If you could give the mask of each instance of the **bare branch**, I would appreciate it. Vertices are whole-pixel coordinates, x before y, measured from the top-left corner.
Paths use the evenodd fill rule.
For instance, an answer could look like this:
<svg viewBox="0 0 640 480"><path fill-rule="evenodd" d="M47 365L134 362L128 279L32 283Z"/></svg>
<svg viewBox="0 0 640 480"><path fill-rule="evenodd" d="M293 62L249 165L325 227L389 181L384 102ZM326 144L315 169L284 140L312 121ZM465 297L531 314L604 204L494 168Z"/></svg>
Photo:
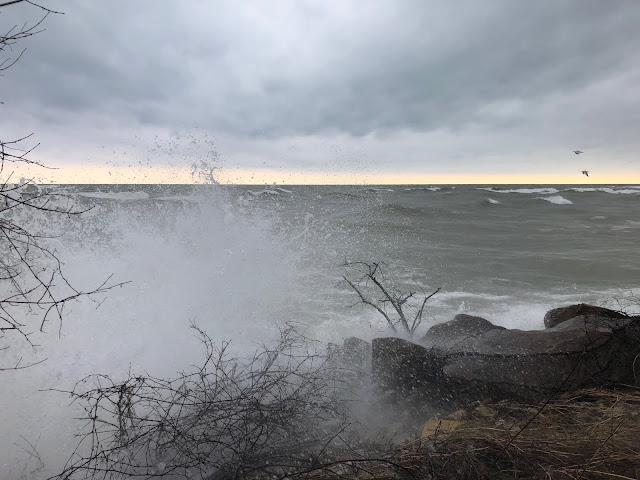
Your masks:
<svg viewBox="0 0 640 480"><path fill-rule="evenodd" d="M393 331L397 333L397 324L401 325L404 332L412 336L421 323L426 303L431 298L441 290L441 287L428 295L424 293L421 302L416 304L416 292L403 293L388 283L383 271L381 262L359 262L345 262L342 266L350 271L352 279L347 275L343 275L343 280L358 296L361 303L372 307L381 314ZM390 304L398 318L393 318L387 311L386 306ZM407 315L409 311L414 311L410 325ZM375 299L375 295L383 294L381 299Z"/></svg>
<svg viewBox="0 0 640 480"><path fill-rule="evenodd" d="M178 478L279 478L301 476L318 471L335 472L348 465L382 462L393 463L388 460L364 459L348 446L349 426L355 422L348 409L348 386L327 374L325 358L315 350L314 343L290 325L282 329L280 339L275 346L262 345L246 362L230 356L227 342L217 348L205 332L193 325L205 349L205 362L173 379L130 375L123 381L117 382L104 375L90 376L77 383L72 391L64 393L85 410L84 429L80 435L78 446L57 479L126 477L161 478L172 475Z"/></svg>
<svg viewBox="0 0 640 480"><path fill-rule="evenodd" d="M10 181L15 176L13 171L5 172L5 166L20 164L44 168L50 168L30 157L39 144L31 142L32 133L13 140L0 140L0 283L3 288L0 297L0 338L11 346L14 333L33 347L32 335L36 330L44 331L47 321L54 317L59 321L58 331L61 331L65 309L70 303L84 298L101 304L105 293L128 282L112 283L110 277L92 289L79 289L73 286L66 277L56 252L48 245L52 235L35 230L33 220L42 215L57 215L68 217L82 214L91 208L78 208L70 196L39 187L31 180ZM18 42L43 31L42 25L48 15L60 13L30 0L0 2L0 8L24 2L44 12L40 20L32 24L14 25L0 37L0 54L12 53ZM0 71L6 70L16 63L24 53L24 48L14 57L0 58ZM17 365L7 368L0 368L0 371L25 369L38 363L22 364L21 358ZM2 345L0 351L9 347Z"/></svg>
<svg viewBox="0 0 640 480"><path fill-rule="evenodd" d="M36 362L32 362L28 364L22 364L22 356L18 361L15 366L7 368L0 368L0 371L19 370L21 370L29 368L42 363L46 361L48 359L42 359Z"/></svg>

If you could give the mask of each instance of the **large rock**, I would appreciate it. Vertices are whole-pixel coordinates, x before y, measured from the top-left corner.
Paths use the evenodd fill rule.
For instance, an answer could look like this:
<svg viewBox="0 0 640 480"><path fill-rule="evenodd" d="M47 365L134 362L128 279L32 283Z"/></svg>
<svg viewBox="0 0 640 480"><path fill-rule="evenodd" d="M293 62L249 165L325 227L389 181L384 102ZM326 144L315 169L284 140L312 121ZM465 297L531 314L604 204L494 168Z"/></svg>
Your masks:
<svg viewBox="0 0 640 480"><path fill-rule="evenodd" d="M525 400L537 401L559 391L568 391L587 386L600 386L613 383L635 383L634 372L634 363L640 351L640 318L617 318L590 316L577 316L553 328L541 331L494 330L458 345L457 355L450 356L442 371L446 381L462 388L475 388L490 396L505 397L515 396Z"/></svg>
<svg viewBox="0 0 640 480"><path fill-rule="evenodd" d="M372 343L372 375L374 380L381 389L398 397L405 397L416 394L431 396L441 394L440 388L443 384L442 369L446 360L437 350L430 350L422 346L400 338L387 337L374 339Z"/></svg>
<svg viewBox="0 0 640 480"><path fill-rule="evenodd" d="M553 328L537 331L512 330L495 327L467 316L453 321L437 330L451 334L440 337L433 335L429 342L441 338L446 348L428 348L399 339L376 339L373 343L373 374L384 388L392 388L404 394L420 391L426 395L439 395L438 400L454 400L465 403L514 397L526 401L539 401L559 391L568 391L587 386L600 386L613 383L636 384L635 363L640 371L640 317L618 317L590 315L577 315ZM468 321L479 328L466 337L459 327Z"/></svg>
<svg viewBox="0 0 640 480"><path fill-rule="evenodd" d="M371 347L370 343L357 337L352 336L344 340L343 351L343 361L346 367L362 372L369 372L371 367Z"/></svg>
<svg viewBox="0 0 640 480"><path fill-rule="evenodd" d="M589 316L611 318L627 318L627 314L601 307L585 304L576 304L568 306L552 309L545 314L544 323L546 328L552 328L566 321L581 315L582 316Z"/></svg>
<svg viewBox="0 0 640 480"><path fill-rule="evenodd" d="M492 330L504 330L504 327L498 326L481 317L464 314L458 314L450 321L435 325L429 329L422 339L420 343L428 348L434 348L447 352L456 349L457 345L466 340L478 337Z"/></svg>
<svg viewBox="0 0 640 480"><path fill-rule="evenodd" d="M327 344L327 357L329 369L337 380L350 382L353 386L362 385L367 383L371 370L371 344L368 342L357 337L349 337L344 340L343 347L333 343Z"/></svg>

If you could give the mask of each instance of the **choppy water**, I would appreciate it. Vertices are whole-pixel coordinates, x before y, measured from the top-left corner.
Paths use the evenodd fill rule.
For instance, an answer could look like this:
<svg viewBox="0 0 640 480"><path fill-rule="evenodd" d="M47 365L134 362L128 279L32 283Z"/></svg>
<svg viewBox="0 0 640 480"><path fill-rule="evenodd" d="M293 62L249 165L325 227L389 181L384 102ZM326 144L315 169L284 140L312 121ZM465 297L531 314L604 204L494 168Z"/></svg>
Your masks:
<svg viewBox="0 0 640 480"><path fill-rule="evenodd" d="M16 460L24 457L22 435L35 443L50 463L67 455L74 429L65 399L40 389L67 387L91 372L120 374L130 368L168 375L198 361L200 350L187 326L194 320L217 340L231 339L240 352L275 337L276 325L292 320L305 323L311 335L327 343L355 334L368 338L387 332L379 314L362 306L350 307L357 299L341 280L344 261L382 261L387 264L388 277L403 288L443 289L429 303L424 327L462 312L482 315L501 325L518 328L540 328L545 310L567 303L586 302L614 305L639 285L640 275L640 186L288 186L280 187L230 186L78 186L57 187L75 197L77 204L96 207L79 218L35 219L39 229L64 235L50 241L64 262L67 274L77 286L95 286L112 273L114 281L132 282L111 292L102 303L78 302L67 314L59 339L56 326L36 336L42 347L35 352L18 345L0 353L9 361L24 355L47 362L22 372L2 372L0 423L3 433L0 443L0 470L15 475Z"/></svg>

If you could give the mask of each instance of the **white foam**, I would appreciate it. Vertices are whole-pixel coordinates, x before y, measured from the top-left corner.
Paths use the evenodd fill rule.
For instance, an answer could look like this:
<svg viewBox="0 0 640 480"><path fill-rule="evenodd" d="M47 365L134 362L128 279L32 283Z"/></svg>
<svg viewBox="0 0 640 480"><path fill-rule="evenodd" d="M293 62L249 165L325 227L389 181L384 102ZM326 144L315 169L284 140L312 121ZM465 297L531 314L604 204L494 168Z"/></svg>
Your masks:
<svg viewBox="0 0 640 480"><path fill-rule="evenodd" d="M88 374L105 373L118 380L129 370L165 377L201 362L203 352L189 327L190 320L195 321L209 333L217 344L223 340L231 340L234 351L253 351L256 342L268 342L278 336L276 324L293 320L285 310L292 300L311 296L295 280L295 257L273 232L269 218L241 215L223 198L208 197L176 207L149 210L125 201L116 208L103 208L98 215L60 220L68 234L63 238L49 241L63 260L66 273L73 284L85 289L97 286L113 272L113 281L132 281L98 299L100 303L85 301L69 303L59 339L55 320L46 325L46 334L34 333L31 341L42 345L35 355L28 346L16 341L10 350L3 352L3 367L24 356L24 362L46 358L46 363L18 372L6 372L0 395L0 423L3 433L0 439L0 479L4 479L21 454L20 436L38 442L38 450L49 469L41 475L54 474L71 452L76 424L72 419L78 412L68 405L66 395L42 391L49 388L67 389Z"/></svg>
<svg viewBox="0 0 640 480"><path fill-rule="evenodd" d="M469 300L472 299L477 300L500 301L505 301L510 299L511 297L507 295L501 295L487 294L475 293L463 291L440 291L437 295L433 297L436 301L448 301L452 299L458 300L463 299Z"/></svg>
<svg viewBox="0 0 640 480"><path fill-rule="evenodd" d="M588 192L602 192L612 194L627 194L625 195L634 194L639 194L640 192L639 187L630 187L618 189L611 187L574 187L567 190L583 193Z"/></svg>
<svg viewBox="0 0 640 480"><path fill-rule="evenodd" d="M139 192L114 192L110 191L108 192L78 192L77 195L82 197L98 199L104 199L124 201L139 200L145 200L150 198L149 194L145 192L137 191Z"/></svg>
<svg viewBox="0 0 640 480"><path fill-rule="evenodd" d="M408 191L413 191L417 190L426 191L430 191L434 192L442 190L442 187L417 187L415 188L406 188L403 190Z"/></svg>
<svg viewBox="0 0 640 480"><path fill-rule="evenodd" d="M626 231L632 229L636 229L640 228L640 221L637 221L627 220L624 224L620 225L615 225L610 227L610 230L615 231Z"/></svg>
<svg viewBox="0 0 640 480"><path fill-rule="evenodd" d="M554 204L563 205L569 205L573 204L573 202L561 196L557 195L552 195L554 196L542 197L536 197L537 199L541 199Z"/></svg>
<svg viewBox="0 0 640 480"><path fill-rule="evenodd" d="M547 194L560 193L556 188L549 187L541 188L531 188L509 189L497 189L494 187L479 187L478 190L484 190L489 191L495 193L507 193L530 194Z"/></svg>
<svg viewBox="0 0 640 480"><path fill-rule="evenodd" d="M534 292L527 293L526 298L484 294L475 294L461 291L451 292L442 292L430 299L431 311L435 306L440 313L423 325L424 331L434 324L451 320L458 312L482 317L497 325L509 328L525 330L535 330L544 329L544 315L551 309L563 306L582 303L605 306L609 308L626 310L630 314L634 314L638 311L637 300L640 290L611 289L587 294L577 291L573 293L568 289L564 293ZM613 299L607 302L602 299ZM442 298L437 299L442 293Z"/></svg>
<svg viewBox="0 0 640 480"><path fill-rule="evenodd" d="M283 188L277 187L274 189L280 192L291 194L294 193L290 190L285 189Z"/></svg>
<svg viewBox="0 0 640 480"><path fill-rule="evenodd" d="M279 192L275 190L271 189L264 189L266 190L258 191L259 192L253 191L249 191L248 193L253 196L255 197L263 195L268 195L266 196L273 195L279 195Z"/></svg>
<svg viewBox="0 0 640 480"><path fill-rule="evenodd" d="M180 195L176 195L174 196L170 196L154 197L153 200L162 201L175 201L184 202L195 203L196 201L193 196Z"/></svg>
<svg viewBox="0 0 640 480"><path fill-rule="evenodd" d="M487 202L491 204L499 204L502 203L496 200L491 198L487 198Z"/></svg>

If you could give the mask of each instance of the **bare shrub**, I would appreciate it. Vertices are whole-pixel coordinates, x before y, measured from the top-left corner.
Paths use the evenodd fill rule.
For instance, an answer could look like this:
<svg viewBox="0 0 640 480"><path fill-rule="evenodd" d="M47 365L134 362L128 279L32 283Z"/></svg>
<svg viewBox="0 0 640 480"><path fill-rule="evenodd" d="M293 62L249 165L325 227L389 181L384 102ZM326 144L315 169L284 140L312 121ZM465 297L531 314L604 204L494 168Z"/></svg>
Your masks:
<svg viewBox="0 0 640 480"><path fill-rule="evenodd" d="M428 295L418 286L420 292L416 291L403 292L394 286L385 275L383 269L386 265L381 262L360 262L347 262L343 265L349 272L342 277L344 281L359 297L357 304L365 304L377 310L384 318L389 326L394 332L398 333L398 326L406 333L412 336L421 324L427 301L441 290L441 287Z"/></svg>
<svg viewBox="0 0 640 480"><path fill-rule="evenodd" d="M640 315L640 290L636 289L619 287L621 291L620 294L613 296L609 299L602 302L597 305L612 309L630 316Z"/></svg>
<svg viewBox="0 0 640 480"><path fill-rule="evenodd" d="M31 336L35 330L44 331L46 322L52 317L58 320L60 329L66 305L82 297L94 298L123 283L111 284L109 278L100 282L96 287L84 290L74 287L65 276L60 258L46 242L55 236L35 229L33 218L38 214L51 214L64 216L79 215L87 210L74 207L73 199L66 195L36 188L29 192L30 181L26 181L16 185L0 184L0 289L0 338L6 339L8 334L16 334L32 345ZM11 368L25 368L19 364ZM31 226L24 224L30 221Z"/></svg>
<svg viewBox="0 0 640 480"><path fill-rule="evenodd" d="M343 469L347 462L357 462L356 442L348 430L354 421L349 408L349 388L327 374L325 356L317 351L315 344L290 325L282 329L279 341L272 348L264 345L247 361L230 356L228 342L217 347L207 334L193 325L206 350L206 358L201 366L170 379L132 375L120 382L103 375L93 375L79 382L69 394L74 402L83 406L86 423L75 451L58 479L87 478L247 478L269 474L276 477L306 474L320 470Z"/></svg>
<svg viewBox="0 0 640 480"><path fill-rule="evenodd" d="M45 228L38 229L35 224L41 216L55 215L65 217L80 215L89 209L77 208L70 196L47 189L38 188L32 180L13 179L17 166L26 164L42 168L48 168L30 157L37 145L26 145L31 135L19 139L7 140L0 138L0 338L6 343L0 347L0 351L8 349L15 341L16 335L35 347L31 337L36 330L44 331L45 325L50 318L56 318L61 326L65 308L71 302L83 297L92 298L122 284L112 284L109 279L100 282L96 287L81 290L73 286L64 275L61 260L46 241L54 236ZM7 70L23 56L24 49L15 53L16 43L42 31L42 24L50 13L59 13L27 0L0 3L0 8L24 2L43 11L42 19L33 24L16 25L0 36L0 72ZM0 371L26 368L34 364L20 360L7 366L0 365Z"/></svg>

